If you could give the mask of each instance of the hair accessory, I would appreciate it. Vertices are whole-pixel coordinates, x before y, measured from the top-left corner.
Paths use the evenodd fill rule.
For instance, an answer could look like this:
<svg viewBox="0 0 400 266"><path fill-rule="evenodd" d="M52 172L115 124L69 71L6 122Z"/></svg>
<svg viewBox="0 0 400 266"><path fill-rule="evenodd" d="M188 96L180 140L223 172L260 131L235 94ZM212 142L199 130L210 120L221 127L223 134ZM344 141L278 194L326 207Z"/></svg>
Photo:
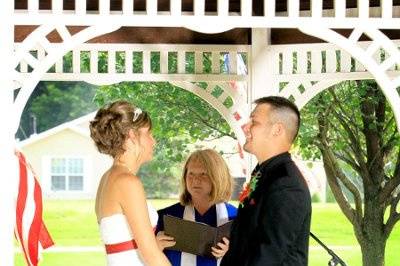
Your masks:
<svg viewBox="0 0 400 266"><path fill-rule="evenodd" d="M133 123L134 122L135 122L142 113L143 111L139 108L135 108L133 120L132 118Z"/></svg>

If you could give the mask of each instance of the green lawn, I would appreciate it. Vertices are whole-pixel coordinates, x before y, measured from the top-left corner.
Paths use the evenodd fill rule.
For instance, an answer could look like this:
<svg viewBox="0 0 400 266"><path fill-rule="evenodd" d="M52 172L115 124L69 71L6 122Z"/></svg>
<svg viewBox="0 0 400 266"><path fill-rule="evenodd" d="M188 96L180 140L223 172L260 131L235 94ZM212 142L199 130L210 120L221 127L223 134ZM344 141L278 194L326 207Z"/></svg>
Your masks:
<svg viewBox="0 0 400 266"><path fill-rule="evenodd" d="M94 205L93 201L46 201L44 204L44 220L55 242L58 247L83 246L101 246L96 219L94 213ZM315 234L327 245L332 249L350 266L354 266L361 265L361 253L353 233L351 225L340 211L336 204L314 204L311 230ZM79 265L92 266L105 265L105 260L103 252L92 252L56 253L44 253L41 266L60 266ZM400 255L400 225L397 225L393 232L387 244L386 253L386 266L399 265ZM315 241L310 241L310 261L309 265L314 266L327 265L330 256L323 250L319 246ZM152 200L154 207L158 209L176 202L175 200ZM24 260L21 253L17 253L15 257L16 265L25 265Z"/></svg>

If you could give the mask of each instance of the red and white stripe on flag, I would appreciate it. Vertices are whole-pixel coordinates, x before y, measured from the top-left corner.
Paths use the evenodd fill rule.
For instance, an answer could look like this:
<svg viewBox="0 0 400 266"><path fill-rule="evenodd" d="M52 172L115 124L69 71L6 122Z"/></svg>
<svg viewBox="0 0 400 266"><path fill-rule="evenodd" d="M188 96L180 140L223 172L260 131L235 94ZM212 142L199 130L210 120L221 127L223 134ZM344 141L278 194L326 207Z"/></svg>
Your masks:
<svg viewBox="0 0 400 266"><path fill-rule="evenodd" d="M14 151L18 159L19 171L19 185L16 206L16 223L15 234L20 244L26 259L27 265L32 266L38 265L39 257L39 249L46 249L54 244L42 219L42 193L40 185L30 165L26 161L24 155L18 151Z"/></svg>
<svg viewBox="0 0 400 266"><path fill-rule="evenodd" d="M238 144L238 150L241 161L240 160L242 168L242 172L246 177L247 172L246 161L245 161L243 149L241 144L238 141L237 146Z"/></svg>

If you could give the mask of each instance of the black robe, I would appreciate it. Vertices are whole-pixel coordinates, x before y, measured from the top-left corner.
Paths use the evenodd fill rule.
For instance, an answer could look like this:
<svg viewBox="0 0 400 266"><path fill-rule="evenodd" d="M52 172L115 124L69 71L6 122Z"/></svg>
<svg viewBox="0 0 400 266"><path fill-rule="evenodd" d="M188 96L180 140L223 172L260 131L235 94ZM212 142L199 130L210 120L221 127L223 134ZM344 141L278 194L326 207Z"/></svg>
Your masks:
<svg viewBox="0 0 400 266"><path fill-rule="evenodd" d="M311 199L307 185L303 176L292 160L290 154L286 152L269 159L256 167L253 173L259 171L260 175L255 189L245 201L243 206L239 207L238 214L232 227L230 242L230 248L223 258L220 266L267 266L271 265L294 266L308 265L308 252L311 215Z"/></svg>

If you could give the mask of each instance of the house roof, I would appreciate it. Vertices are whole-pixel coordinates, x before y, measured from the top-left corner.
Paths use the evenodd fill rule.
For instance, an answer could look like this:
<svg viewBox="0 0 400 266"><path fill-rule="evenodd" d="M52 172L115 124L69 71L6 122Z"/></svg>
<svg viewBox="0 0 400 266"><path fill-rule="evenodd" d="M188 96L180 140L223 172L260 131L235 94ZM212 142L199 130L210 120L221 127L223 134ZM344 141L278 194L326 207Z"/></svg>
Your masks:
<svg viewBox="0 0 400 266"><path fill-rule="evenodd" d="M31 135L30 137L24 140L17 143L17 145L21 148L39 141L54 135L64 130L68 129L73 131L85 137L89 137L90 136L89 132L88 127L84 125L94 118L96 112L93 112L83 116L65 123L59 125L55 127L40 133Z"/></svg>

